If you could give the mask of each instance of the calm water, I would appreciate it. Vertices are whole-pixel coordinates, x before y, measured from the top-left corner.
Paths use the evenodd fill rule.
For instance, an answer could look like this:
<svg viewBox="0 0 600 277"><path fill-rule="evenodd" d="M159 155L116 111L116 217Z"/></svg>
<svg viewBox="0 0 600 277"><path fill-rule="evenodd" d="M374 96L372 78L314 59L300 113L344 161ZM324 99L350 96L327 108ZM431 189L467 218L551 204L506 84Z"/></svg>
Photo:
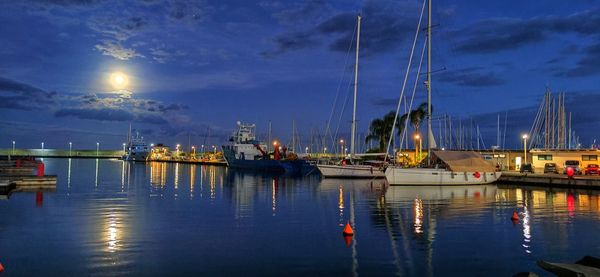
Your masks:
<svg viewBox="0 0 600 277"><path fill-rule="evenodd" d="M320 180L319 176L297 177L278 177L237 172L221 167L153 163L149 164L130 164L115 160L46 159L46 173L59 175L56 192L43 192L43 201L36 201L36 193L14 192L8 200L0 200L0 261L6 269L3 275L166 275L301 275L508 276L520 271L532 271L544 274L535 264L535 260L574 261L584 256L600 254L600 198L597 192L487 186L439 188L435 187L386 187L382 182L331 180ZM354 222L355 235L348 245L340 233L346 221ZM514 225L509 218L515 208L524 215L524 220Z"/></svg>

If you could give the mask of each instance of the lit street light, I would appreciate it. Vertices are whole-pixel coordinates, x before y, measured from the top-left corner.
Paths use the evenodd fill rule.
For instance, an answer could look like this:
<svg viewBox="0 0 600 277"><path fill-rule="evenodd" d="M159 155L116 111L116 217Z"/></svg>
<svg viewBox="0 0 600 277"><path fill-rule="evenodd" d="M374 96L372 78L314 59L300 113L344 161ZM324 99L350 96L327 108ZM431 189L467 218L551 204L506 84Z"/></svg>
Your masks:
<svg viewBox="0 0 600 277"><path fill-rule="evenodd" d="M12 144L12 155L16 154L15 153L15 145L16 143L13 139Z"/></svg>
<svg viewBox="0 0 600 277"><path fill-rule="evenodd" d="M42 157L44 154L44 142L41 142L41 143Z"/></svg>
<svg viewBox="0 0 600 277"><path fill-rule="evenodd" d="M196 156L196 147L194 146L191 147L192 149L194 159Z"/></svg>
<svg viewBox="0 0 600 277"><path fill-rule="evenodd" d="M96 155L98 158L99 152L98 154L99 150L99 142L97 142L96 144L97 148L96 146L97 150L96 148Z"/></svg>
<svg viewBox="0 0 600 277"><path fill-rule="evenodd" d="M69 142L69 156L73 155L72 154L72 142Z"/></svg>
<svg viewBox="0 0 600 277"><path fill-rule="evenodd" d="M214 145L212 145L213 151L215 155L216 153L216 146Z"/></svg>
<svg viewBox="0 0 600 277"><path fill-rule="evenodd" d="M126 148L125 150L126 144L127 143L122 143L123 149L124 154L126 154Z"/></svg>
<svg viewBox="0 0 600 277"><path fill-rule="evenodd" d="M342 156L344 155L343 151L344 153L344 140L342 139L341 138L339 142L340 144L340 152L339 152Z"/></svg>
<svg viewBox="0 0 600 277"><path fill-rule="evenodd" d="M522 135L522 137L524 141L524 162L526 165L527 161L527 140L528 136L529 135L526 134Z"/></svg>
<svg viewBox="0 0 600 277"><path fill-rule="evenodd" d="M309 147L305 147L305 153L308 154Z"/></svg>
<svg viewBox="0 0 600 277"><path fill-rule="evenodd" d="M414 135L415 141L415 162L417 162L420 160L421 152L421 138L419 134L418 133Z"/></svg>

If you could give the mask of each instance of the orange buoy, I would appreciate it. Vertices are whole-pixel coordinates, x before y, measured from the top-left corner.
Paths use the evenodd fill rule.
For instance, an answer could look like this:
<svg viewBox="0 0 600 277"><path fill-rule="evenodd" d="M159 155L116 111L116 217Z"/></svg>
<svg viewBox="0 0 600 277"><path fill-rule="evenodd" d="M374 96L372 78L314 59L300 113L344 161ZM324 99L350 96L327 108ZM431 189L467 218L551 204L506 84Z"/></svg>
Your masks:
<svg viewBox="0 0 600 277"><path fill-rule="evenodd" d="M352 236L354 235L353 230L349 223L350 222L348 222L345 227L343 231L343 235L346 236Z"/></svg>
<svg viewBox="0 0 600 277"><path fill-rule="evenodd" d="M511 220L515 221L519 221L520 219L518 214L517 211L514 211L512 215Z"/></svg>

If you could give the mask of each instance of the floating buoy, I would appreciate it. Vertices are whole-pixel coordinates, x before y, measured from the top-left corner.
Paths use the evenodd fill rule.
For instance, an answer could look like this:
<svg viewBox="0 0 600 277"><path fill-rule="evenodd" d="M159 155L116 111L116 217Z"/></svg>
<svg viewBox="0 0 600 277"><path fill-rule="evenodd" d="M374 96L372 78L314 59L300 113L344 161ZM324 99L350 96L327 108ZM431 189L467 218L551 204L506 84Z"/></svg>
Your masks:
<svg viewBox="0 0 600 277"><path fill-rule="evenodd" d="M512 215L511 220L515 221L519 221L520 219L518 214L517 211L514 211Z"/></svg>
<svg viewBox="0 0 600 277"><path fill-rule="evenodd" d="M353 230L349 223L347 223L343 231L343 235L346 236L353 236Z"/></svg>
<svg viewBox="0 0 600 277"><path fill-rule="evenodd" d="M573 178L575 172L574 171L573 167L569 167L571 166L567 167L566 171L567 175L569 178Z"/></svg>

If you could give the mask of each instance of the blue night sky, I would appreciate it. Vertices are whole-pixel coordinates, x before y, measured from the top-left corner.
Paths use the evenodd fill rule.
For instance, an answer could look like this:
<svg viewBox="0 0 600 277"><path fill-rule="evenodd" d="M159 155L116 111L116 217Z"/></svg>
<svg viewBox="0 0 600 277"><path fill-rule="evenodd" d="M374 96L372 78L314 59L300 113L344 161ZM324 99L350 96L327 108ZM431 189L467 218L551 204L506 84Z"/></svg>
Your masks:
<svg viewBox="0 0 600 277"><path fill-rule="evenodd" d="M362 14L358 109L359 129L363 134L372 119L395 109L422 3L418 1L318 1L179 1L25 0L0 2L0 148L9 148L15 139L19 148L38 148L43 140L49 148L66 148L69 140L78 148L92 149L99 140L103 148L119 149L126 136L129 124L142 132L148 142L187 145L189 135L193 144L223 144L237 121L257 123L259 135L265 137L269 120L273 125L273 137L286 141L291 137L293 119L305 144L315 132L322 133L340 86L339 99L331 125L347 137L350 129L351 100L340 117L341 103L352 92L353 48L349 52L358 13ZM521 133L529 130L546 87L555 92L566 92L567 110L573 112L573 128L581 137L582 143L589 145L598 133L600 121L595 112L600 102L600 3L596 1L507 1L434 1L433 24L433 96L434 113L478 122L488 146L495 143L497 113L508 114L507 146L517 147ZM116 91L107 80L117 70L128 75L130 93ZM415 104L425 100L424 81L420 79ZM422 35L417 45L424 45Z"/></svg>

